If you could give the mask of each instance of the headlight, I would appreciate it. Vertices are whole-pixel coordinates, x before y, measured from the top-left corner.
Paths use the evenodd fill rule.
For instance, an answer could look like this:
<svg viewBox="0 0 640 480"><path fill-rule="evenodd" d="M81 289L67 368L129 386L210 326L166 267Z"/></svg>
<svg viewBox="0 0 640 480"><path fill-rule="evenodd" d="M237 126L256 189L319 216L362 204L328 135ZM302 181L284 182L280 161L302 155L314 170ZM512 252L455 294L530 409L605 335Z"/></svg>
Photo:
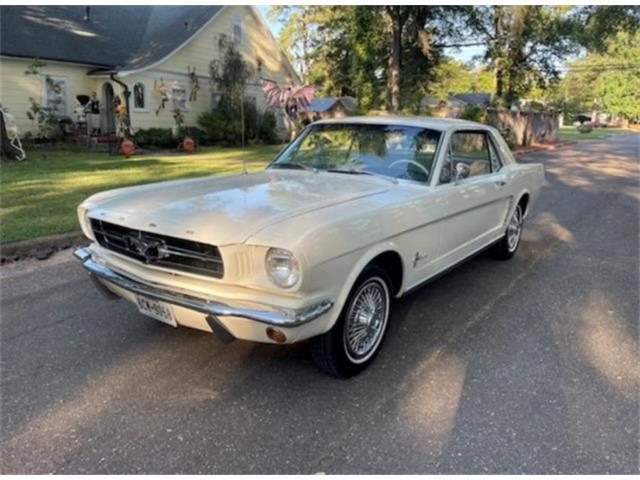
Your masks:
<svg viewBox="0 0 640 480"><path fill-rule="evenodd" d="M269 276L274 283L280 287L285 288L289 288L295 285L299 280L300 276L299 265L292 253L287 250L276 248L270 248L267 253L266 258L266 269Z"/></svg>
<svg viewBox="0 0 640 480"><path fill-rule="evenodd" d="M85 207L79 206L77 211L78 215L79 223L83 232L85 236L91 240L95 240L93 236L92 230L90 226L90 222L88 218L88 209L84 208Z"/></svg>

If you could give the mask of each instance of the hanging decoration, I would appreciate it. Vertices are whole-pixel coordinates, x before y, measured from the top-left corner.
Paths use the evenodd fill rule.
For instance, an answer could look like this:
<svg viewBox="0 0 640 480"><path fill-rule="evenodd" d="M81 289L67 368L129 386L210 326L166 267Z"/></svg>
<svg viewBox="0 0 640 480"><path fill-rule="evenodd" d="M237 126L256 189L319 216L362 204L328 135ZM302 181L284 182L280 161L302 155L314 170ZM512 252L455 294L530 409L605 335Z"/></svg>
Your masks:
<svg viewBox="0 0 640 480"><path fill-rule="evenodd" d="M197 94L200 89L199 82L196 72L196 67L194 66L192 70L190 66L186 66L191 83L191 90L189 96L189 102L193 102L197 101Z"/></svg>
<svg viewBox="0 0 640 480"><path fill-rule="evenodd" d="M266 96L266 101L270 108L277 110L281 109L284 113L285 125L288 131L289 141L294 137L299 126L297 125L300 112L309 105L315 94L316 87L308 84L296 86L289 80L284 86L280 86L276 81L261 78L260 81L262 88Z"/></svg>
<svg viewBox="0 0 640 480"><path fill-rule="evenodd" d="M167 103L170 99L168 90L162 78L159 83L154 79L154 90L160 97L160 104L156 110L155 113L157 116L161 110L165 109Z"/></svg>

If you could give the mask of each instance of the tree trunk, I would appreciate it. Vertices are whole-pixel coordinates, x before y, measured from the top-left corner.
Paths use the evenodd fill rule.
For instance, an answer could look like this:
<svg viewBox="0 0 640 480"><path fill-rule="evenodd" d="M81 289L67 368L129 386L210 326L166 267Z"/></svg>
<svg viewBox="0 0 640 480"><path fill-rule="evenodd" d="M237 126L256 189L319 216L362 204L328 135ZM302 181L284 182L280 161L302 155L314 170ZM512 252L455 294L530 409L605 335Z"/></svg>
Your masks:
<svg viewBox="0 0 640 480"><path fill-rule="evenodd" d="M400 76L401 54L401 44L402 24L401 15L399 11L401 7L385 6L385 11L390 21L389 50L389 54L387 80L387 109L392 112L397 113L400 109Z"/></svg>
<svg viewBox="0 0 640 480"><path fill-rule="evenodd" d="M497 99L503 99L504 93L504 69L505 43L502 18L503 13L503 8L500 6L494 6L493 16L494 36L494 50L495 86L495 94Z"/></svg>

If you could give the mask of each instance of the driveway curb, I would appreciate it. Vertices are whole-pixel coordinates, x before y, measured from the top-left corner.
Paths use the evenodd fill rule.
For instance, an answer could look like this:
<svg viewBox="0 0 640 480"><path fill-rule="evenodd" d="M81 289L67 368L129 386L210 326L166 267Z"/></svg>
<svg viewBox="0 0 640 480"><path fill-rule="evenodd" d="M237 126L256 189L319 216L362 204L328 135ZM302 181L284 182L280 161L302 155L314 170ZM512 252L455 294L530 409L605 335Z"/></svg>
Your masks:
<svg viewBox="0 0 640 480"><path fill-rule="evenodd" d="M67 233L47 236L21 241L8 243L0 245L0 263L11 262L27 258L35 258L39 260L43 260L47 258L57 251L72 247L72 246L87 243L87 240L80 231L76 231Z"/></svg>

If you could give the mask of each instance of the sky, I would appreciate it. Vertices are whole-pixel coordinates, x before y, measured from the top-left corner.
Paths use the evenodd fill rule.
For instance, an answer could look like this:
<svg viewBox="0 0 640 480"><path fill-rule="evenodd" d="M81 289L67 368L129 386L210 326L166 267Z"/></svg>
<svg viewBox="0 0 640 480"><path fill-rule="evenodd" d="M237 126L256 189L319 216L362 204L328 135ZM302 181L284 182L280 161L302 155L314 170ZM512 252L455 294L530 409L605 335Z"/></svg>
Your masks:
<svg viewBox="0 0 640 480"><path fill-rule="evenodd" d="M468 62L475 56L484 54L484 48L480 46L474 46L472 47L465 47L458 49L451 49L446 52L446 54L463 62ZM256 7L262 15L274 36L278 37L282 28L281 22L277 21L272 21L267 17L267 13L270 7L269 5L260 5Z"/></svg>

